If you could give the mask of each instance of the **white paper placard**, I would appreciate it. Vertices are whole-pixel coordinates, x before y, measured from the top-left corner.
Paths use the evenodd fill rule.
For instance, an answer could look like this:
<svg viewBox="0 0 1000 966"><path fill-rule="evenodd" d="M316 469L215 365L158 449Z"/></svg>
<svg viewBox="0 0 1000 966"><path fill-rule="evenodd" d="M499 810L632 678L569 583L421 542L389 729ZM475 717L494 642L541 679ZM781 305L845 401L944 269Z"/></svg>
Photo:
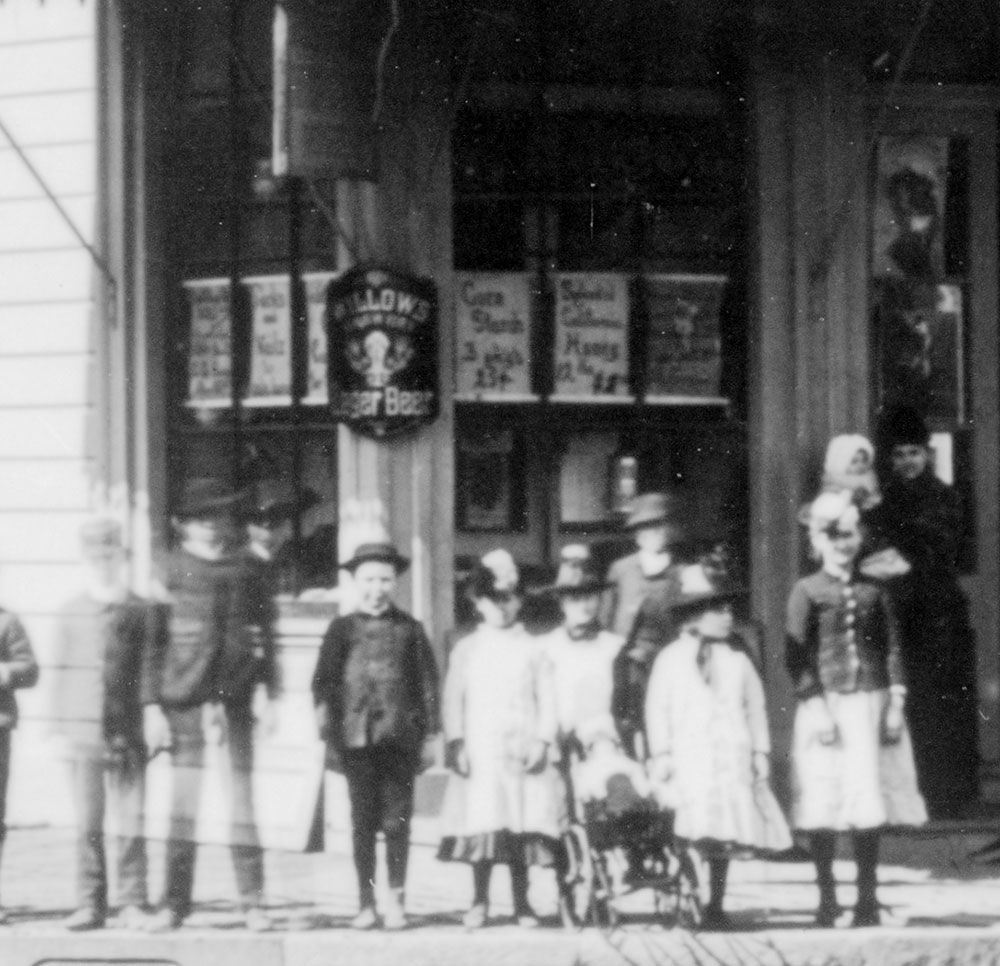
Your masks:
<svg viewBox="0 0 1000 966"><path fill-rule="evenodd" d="M251 334L250 381L243 403L247 406L263 407L291 405L291 322L289 277L285 275L246 277L240 281L249 288L251 300Z"/></svg>
<svg viewBox="0 0 1000 966"><path fill-rule="evenodd" d="M230 280L216 278L185 280L182 284L187 293L190 307L189 384L188 406L199 408L217 408L232 405L231 352L231 315Z"/></svg>
<svg viewBox="0 0 1000 966"><path fill-rule="evenodd" d="M500 272L478 273L455 273L456 354L455 397L459 401L502 401L511 402L532 401L539 398L531 392L530 371L531 327L531 276L526 273Z"/></svg>
<svg viewBox="0 0 1000 966"><path fill-rule="evenodd" d="M554 400L570 402L630 402L628 345L629 331L628 278L620 273L558 273L554 276L555 292Z"/></svg>
<svg viewBox="0 0 1000 966"><path fill-rule="evenodd" d="M328 380L328 337L326 327L327 290L331 281L338 276L336 272L313 272L303 274L302 279L304 284L308 325L308 359L306 395L301 402L310 405L325 405L329 403Z"/></svg>

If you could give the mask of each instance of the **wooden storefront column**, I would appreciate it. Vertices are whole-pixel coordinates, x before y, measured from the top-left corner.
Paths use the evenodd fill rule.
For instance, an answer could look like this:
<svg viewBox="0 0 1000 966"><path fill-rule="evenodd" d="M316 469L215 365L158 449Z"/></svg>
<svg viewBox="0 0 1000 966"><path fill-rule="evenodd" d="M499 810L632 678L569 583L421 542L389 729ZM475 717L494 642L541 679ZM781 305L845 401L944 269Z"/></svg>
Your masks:
<svg viewBox="0 0 1000 966"><path fill-rule="evenodd" d="M341 515L340 559L353 552L357 530L347 519L355 509L383 514L391 537L412 565L402 581L400 603L425 623L443 666L443 634L451 628L453 609L453 464L451 236L451 177L448 145L451 114L444 83L423 64L406 63L391 72L424 92L419 104L404 103L387 84L385 121L379 134L377 182L343 179L338 183L337 212L344 231L338 262L344 269L357 261L374 261L433 279L439 290L439 373L442 412L433 423L399 439L372 440L343 427L338 428L338 480ZM417 84L416 77L429 78L430 88Z"/></svg>
<svg viewBox="0 0 1000 966"><path fill-rule="evenodd" d="M866 230L867 144L863 82L850 65L819 57L811 69L789 74L763 63L754 71L755 179L753 206L757 229L750 273L755 285L750 365L750 489L753 610L766 628L765 675L779 775L786 756L795 705L783 661L784 609L790 587L806 566L805 545L796 517L800 505L815 493L826 442L835 433L869 430Z"/></svg>

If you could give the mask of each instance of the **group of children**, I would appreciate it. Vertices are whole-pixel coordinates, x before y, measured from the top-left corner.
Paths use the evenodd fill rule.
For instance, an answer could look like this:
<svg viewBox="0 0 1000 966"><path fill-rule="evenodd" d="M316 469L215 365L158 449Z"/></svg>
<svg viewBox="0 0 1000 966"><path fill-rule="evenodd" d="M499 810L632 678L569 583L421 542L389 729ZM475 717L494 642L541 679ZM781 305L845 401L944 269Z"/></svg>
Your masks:
<svg viewBox="0 0 1000 966"><path fill-rule="evenodd" d="M729 860L744 855L777 855L792 847L791 832L770 788L770 745L763 687L751 653L734 630L734 609L745 595L718 558L683 567L672 558L671 504L662 494L638 496L629 519L639 549L600 578L584 547L566 548L554 587L563 614L561 627L533 639L518 620L523 595L515 564L504 550L482 558L468 586L481 623L452 653L445 685L444 729L455 779L449 787L440 859L471 861L475 888L465 925L476 928L487 923L489 872L496 862L510 865L516 919L527 926L537 922L527 898L527 865L552 865L561 888L560 910L568 907L558 840L573 804L566 787L572 781L575 797L599 797L628 779L632 791L672 813L674 836L695 846L709 864L709 896L703 928L730 928L723 906ZM792 744L792 827L808 840L820 888L816 923L830 927L840 915L832 869L836 834L851 834L858 872L854 925L876 925L880 919L876 891L879 838L882 828L926 822L903 711L906 695L897 622L885 586L857 568L862 547L861 508L871 493L870 450L850 439L850 487L831 477L803 515L818 570L796 582L788 599L785 660L797 701ZM609 630L624 611L627 636ZM584 764L571 774L568 763L581 756Z"/></svg>
<svg viewBox="0 0 1000 966"><path fill-rule="evenodd" d="M360 905L353 927L405 928L405 884L415 776L435 760L436 737L443 729L449 780L441 816L440 860L470 864L473 896L463 924L475 930L490 922L490 874L497 863L508 866L516 921L527 928L539 924L528 889L531 865L554 869L563 921L575 922L563 837L579 803L602 801L619 815L634 809L670 813L673 836L699 850L710 869L704 928L730 928L723 901L732 857L781 854L793 846L790 828L770 789L770 746L764 692L753 655L736 632L734 615L746 593L720 554L684 566L672 556L680 535L676 508L663 493L637 496L626 522L638 549L602 574L584 545L564 548L554 585L532 591L557 598L562 619L555 629L530 632L521 619L526 594L517 565L506 550L496 549L479 560L466 584L479 623L452 648L441 696L433 652L421 625L394 604L396 582L408 563L389 542L364 543L342 567L353 575L356 609L333 620L322 642L312 685L319 732L328 745L328 766L345 774L350 800ZM137 922L146 903L141 817L142 777L146 756L166 746L177 760L190 745L194 768L200 766L204 709L222 708L245 742L231 752L242 803L234 803L234 821L255 828L249 782L257 698L273 697L273 652L264 611L235 592L267 584L241 555L188 554L177 562L200 595L192 602L175 594L172 617L131 597L122 582L123 542L119 526L97 520L82 534L93 580L62 620L67 646L88 648L92 694L76 697L103 709L75 758L76 799L81 806L80 907L69 928L103 926L108 900L101 833L106 769L120 777L116 792L132 821L118 865ZM802 513L818 568L793 586L787 608L785 659L797 701L791 754L792 828L808 837L819 885L818 924L831 926L839 915L832 868L836 834L851 833L857 866L856 926L879 922L876 888L880 829L926 821L904 715L906 691L897 622L884 583L861 568L861 510L872 493L871 452L851 439L845 477L828 470L822 491ZM194 860L192 823L198 790L175 779L167 883L159 926L176 929L189 911ZM0 614L0 715L13 716L12 689L32 684L38 672L20 624ZM267 929L260 848L254 833L233 848L249 925ZM192 567L224 566L230 620L215 628L209 577ZM390 890L384 908L375 906L375 841L385 835ZM201 495L190 513L193 531L207 528L229 505ZM224 659L250 669L237 697L229 695L237 676L204 677ZM626 844L628 882L641 883L645 869ZM197 694L170 702L176 680L192 690L197 668ZM0 742L0 784L6 776L6 744Z"/></svg>

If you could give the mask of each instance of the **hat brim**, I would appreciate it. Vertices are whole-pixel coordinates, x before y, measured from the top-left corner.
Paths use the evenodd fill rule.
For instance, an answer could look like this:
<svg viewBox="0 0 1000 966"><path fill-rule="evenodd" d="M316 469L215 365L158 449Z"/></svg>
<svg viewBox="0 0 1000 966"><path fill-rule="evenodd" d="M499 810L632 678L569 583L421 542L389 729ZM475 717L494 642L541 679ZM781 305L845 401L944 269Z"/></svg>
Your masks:
<svg viewBox="0 0 1000 966"><path fill-rule="evenodd" d="M353 574L361 564L371 562L381 562L393 565L398 575L404 572L410 567L410 560L398 554L379 553L371 554L356 555L339 566Z"/></svg>
<svg viewBox="0 0 1000 966"><path fill-rule="evenodd" d="M746 588L738 587L723 591L692 595L672 605L670 609L674 614L682 614L687 612L704 608L712 604L737 601L746 598L748 594Z"/></svg>
<svg viewBox="0 0 1000 966"><path fill-rule="evenodd" d="M634 520L626 520L624 526L626 530L632 531L646 527L659 526L667 525L674 535L681 533L682 529L669 515L658 515Z"/></svg>
<svg viewBox="0 0 1000 966"><path fill-rule="evenodd" d="M576 585L561 585L555 584L542 588L542 591L560 597L582 597L602 593L613 585L605 580L592 580Z"/></svg>
<svg viewBox="0 0 1000 966"><path fill-rule="evenodd" d="M212 514L230 511L244 499L241 493L231 494L231 495L215 497L201 500L196 503L182 504L175 512L175 516L182 519L189 519Z"/></svg>

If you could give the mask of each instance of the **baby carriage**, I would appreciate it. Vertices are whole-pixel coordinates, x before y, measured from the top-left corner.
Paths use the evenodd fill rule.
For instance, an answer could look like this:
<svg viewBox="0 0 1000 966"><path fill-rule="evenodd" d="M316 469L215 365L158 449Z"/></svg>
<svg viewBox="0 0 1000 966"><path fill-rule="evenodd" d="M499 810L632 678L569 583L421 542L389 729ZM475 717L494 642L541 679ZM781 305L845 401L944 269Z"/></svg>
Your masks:
<svg viewBox="0 0 1000 966"><path fill-rule="evenodd" d="M652 892L655 912L667 925L696 930L703 916L698 873L701 861L696 852L673 838L673 814L658 806L642 765L621 753L615 734L603 732L586 740L578 742L564 756L570 822L564 838L567 861L566 881L571 893L576 919L583 924L604 928L613 927L621 919L616 901L643 889Z"/></svg>

